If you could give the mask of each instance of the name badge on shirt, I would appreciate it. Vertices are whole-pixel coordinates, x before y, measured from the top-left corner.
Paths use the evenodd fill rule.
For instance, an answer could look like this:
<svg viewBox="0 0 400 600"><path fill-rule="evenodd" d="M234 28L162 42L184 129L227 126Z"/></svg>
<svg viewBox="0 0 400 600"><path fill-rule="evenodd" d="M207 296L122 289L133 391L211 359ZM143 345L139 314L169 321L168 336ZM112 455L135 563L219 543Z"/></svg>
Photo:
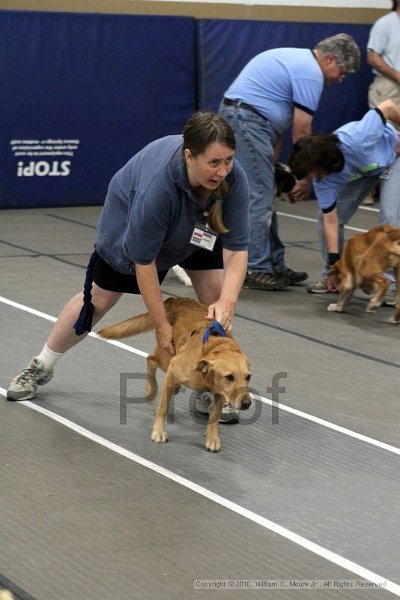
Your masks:
<svg viewBox="0 0 400 600"><path fill-rule="evenodd" d="M193 231L190 243L198 247L212 251L218 236L218 235L206 226L201 224L196 224Z"/></svg>

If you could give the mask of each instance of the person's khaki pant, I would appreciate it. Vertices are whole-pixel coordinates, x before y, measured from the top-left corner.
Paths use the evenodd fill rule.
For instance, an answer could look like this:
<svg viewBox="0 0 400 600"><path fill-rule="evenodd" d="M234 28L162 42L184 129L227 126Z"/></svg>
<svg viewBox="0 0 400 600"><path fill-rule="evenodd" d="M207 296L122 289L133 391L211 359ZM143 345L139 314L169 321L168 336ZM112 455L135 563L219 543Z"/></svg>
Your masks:
<svg viewBox="0 0 400 600"><path fill-rule="evenodd" d="M397 105L400 106L400 86L392 80L380 75L377 75L369 87L368 96L369 107L374 108L385 100L390 99ZM399 125L392 124L399 130Z"/></svg>

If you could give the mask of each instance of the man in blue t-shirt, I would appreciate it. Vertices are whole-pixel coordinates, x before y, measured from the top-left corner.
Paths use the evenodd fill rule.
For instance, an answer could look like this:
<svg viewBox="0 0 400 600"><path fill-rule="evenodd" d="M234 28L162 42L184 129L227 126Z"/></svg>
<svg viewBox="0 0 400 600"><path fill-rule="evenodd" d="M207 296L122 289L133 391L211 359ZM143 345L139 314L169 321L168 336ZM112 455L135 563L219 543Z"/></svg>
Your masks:
<svg viewBox="0 0 400 600"><path fill-rule="evenodd" d="M274 161L279 156L282 133L292 126L293 143L311 132L312 120L320 99L325 83L340 82L346 74L358 70L361 52L352 37L346 34L340 34L320 41L314 49L280 48L266 51L254 57L244 68L225 93L218 112L234 129L237 145L237 158L244 168L248 177L250 186L250 238L248 271L243 287L271 291L280 290L289 285L300 283L307 278L307 273L290 270L285 263L284 256L285 247L279 237L276 213L273 206L275 194L274 175ZM311 180L306 179L296 186L295 199L307 198Z"/></svg>
<svg viewBox="0 0 400 600"><path fill-rule="evenodd" d="M377 183L381 178L381 202L386 203L387 199L394 187L399 189L400 181L400 170L396 168L399 163L400 146L398 133L395 128L389 121L400 125L400 109L390 100L385 100L377 108L369 110L361 121L351 122L337 129L334 134L312 135L302 138L295 146L289 165L296 176L301 177L306 173L311 173L314 177L314 188L319 208L319 227L321 247L325 262L322 279L309 287L308 291L312 293L325 293L329 291L326 276L330 266L339 259L343 248L343 228L355 212L365 196ZM318 164L314 157L318 155ZM341 165L338 151L342 158Z"/></svg>

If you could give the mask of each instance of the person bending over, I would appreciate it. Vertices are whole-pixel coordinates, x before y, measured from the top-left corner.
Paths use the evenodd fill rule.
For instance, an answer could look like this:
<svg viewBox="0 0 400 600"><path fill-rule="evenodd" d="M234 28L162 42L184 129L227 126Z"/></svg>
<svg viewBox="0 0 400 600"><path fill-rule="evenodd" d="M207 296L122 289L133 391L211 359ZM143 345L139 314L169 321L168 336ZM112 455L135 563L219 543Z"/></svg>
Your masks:
<svg viewBox="0 0 400 600"><path fill-rule="evenodd" d="M233 130L222 117L210 112L194 113L186 125L182 135L172 135L153 141L136 154L111 179L98 224L95 250L89 262L83 295L78 293L63 308L41 352L31 360L28 366L12 380L7 392L8 401L35 399L38 387L51 380L55 363L66 352L83 339L85 333L111 309L124 293L141 294L155 326L155 332L160 346L173 355L172 328L167 319L160 286L170 268L178 264L188 272L199 300L208 306L207 319L219 321L227 331L231 330L237 300L246 273L249 236L248 212L249 206L249 188L245 172L235 158L236 141Z"/></svg>
<svg viewBox="0 0 400 600"><path fill-rule="evenodd" d="M319 208L319 234L324 263L321 279L307 289L312 293L328 293L327 274L330 266L339 259L343 248L343 226L348 223L365 196L381 180L381 203L384 208L393 205L393 190L399 190L400 184L400 150L398 132L390 122L400 124L400 108L390 100L386 100L376 108L369 110L360 121L351 122L339 128L332 134L316 134L304 137L295 144L292 155L288 162L295 176L300 178L311 173L314 178L313 184ZM400 209L400 201L396 199L397 213ZM381 222L393 224L381 218ZM384 213L389 216L389 208Z"/></svg>

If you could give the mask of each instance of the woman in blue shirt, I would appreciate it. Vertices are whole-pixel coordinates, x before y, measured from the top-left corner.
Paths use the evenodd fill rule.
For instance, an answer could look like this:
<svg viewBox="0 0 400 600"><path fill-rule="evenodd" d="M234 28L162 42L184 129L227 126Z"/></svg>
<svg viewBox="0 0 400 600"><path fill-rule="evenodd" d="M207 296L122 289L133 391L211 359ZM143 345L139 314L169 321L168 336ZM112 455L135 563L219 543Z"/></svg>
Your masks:
<svg viewBox="0 0 400 600"><path fill-rule="evenodd" d="M38 385L49 382L53 375L53 366L63 354L83 338L77 336L86 332L108 312L125 292L141 294L154 323L156 335L161 346L173 356L172 329L166 317L160 285L171 266L179 264L188 271L199 300L208 306L207 319L219 321L226 330L231 330L236 303L246 272L249 236L248 216L249 192L246 175L234 157L236 144L233 131L222 117L210 112L194 114L185 127L183 135L169 136L152 142L138 153L112 178L99 221L95 252L89 264L84 293L85 309L78 319L82 303L82 294L77 294L64 307L41 353L33 358L26 369L12 380L7 394L8 400L25 400L35 398Z"/></svg>

